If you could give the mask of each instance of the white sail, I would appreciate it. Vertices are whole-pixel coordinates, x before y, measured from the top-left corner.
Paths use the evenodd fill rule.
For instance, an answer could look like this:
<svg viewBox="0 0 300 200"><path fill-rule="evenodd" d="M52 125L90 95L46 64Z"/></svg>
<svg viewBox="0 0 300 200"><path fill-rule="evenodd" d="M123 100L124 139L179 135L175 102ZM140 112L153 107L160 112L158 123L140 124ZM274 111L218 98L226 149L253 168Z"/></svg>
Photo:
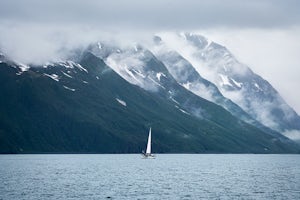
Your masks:
<svg viewBox="0 0 300 200"><path fill-rule="evenodd" d="M149 132L147 147L146 152L146 154L150 155L151 153L151 126Z"/></svg>

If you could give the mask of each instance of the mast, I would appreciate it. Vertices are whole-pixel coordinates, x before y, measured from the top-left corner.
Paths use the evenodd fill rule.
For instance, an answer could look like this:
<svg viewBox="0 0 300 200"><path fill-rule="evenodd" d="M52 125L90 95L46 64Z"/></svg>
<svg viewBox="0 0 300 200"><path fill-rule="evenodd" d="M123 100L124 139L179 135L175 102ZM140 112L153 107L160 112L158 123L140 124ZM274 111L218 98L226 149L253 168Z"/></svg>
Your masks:
<svg viewBox="0 0 300 200"><path fill-rule="evenodd" d="M147 147L146 152L146 154L151 154L151 126L149 132Z"/></svg>

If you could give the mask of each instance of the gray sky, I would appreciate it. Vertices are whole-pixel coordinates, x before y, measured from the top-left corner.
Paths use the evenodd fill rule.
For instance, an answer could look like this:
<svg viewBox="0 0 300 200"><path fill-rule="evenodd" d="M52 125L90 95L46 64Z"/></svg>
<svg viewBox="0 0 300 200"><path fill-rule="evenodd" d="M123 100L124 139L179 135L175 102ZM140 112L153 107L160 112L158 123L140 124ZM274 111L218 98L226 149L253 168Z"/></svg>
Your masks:
<svg viewBox="0 0 300 200"><path fill-rule="evenodd" d="M252 0L248 1L236 0L204 0L200 1L190 0L153 0L149 1L137 0L112 0L108 1L90 0L0 0L0 45L2 50L23 61L28 62L32 60L44 61L50 57L55 58L62 52L62 48L66 49L95 40L100 36L121 34L134 37L145 37L153 33L163 31L192 31L202 33L207 37L226 46L242 62L248 65L256 72L268 80L282 95L288 103L300 114L300 93L297 89L300 85L300 79L296 76L300 74L300 60L298 55L300 51L300 0Z"/></svg>
<svg viewBox="0 0 300 200"><path fill-rule="evenodd" d="M93 0L50 0L46 1L36 0L1 0L0 7L0 19L6 20L29 23L27 22L62 24L87 24L103 28L112 27L116 29L120 27L126 28L130 27L134 28L151 29L195 29L213 27L219 26L245 28L251 27L260 28L283 28L295 25L299 25L300 14L299 10L300 4L299 0L253 0L249 1L235 0L201 0L197 1L193 0L154 0L148 1L144 0L109 0L105 1Z"/></svg>

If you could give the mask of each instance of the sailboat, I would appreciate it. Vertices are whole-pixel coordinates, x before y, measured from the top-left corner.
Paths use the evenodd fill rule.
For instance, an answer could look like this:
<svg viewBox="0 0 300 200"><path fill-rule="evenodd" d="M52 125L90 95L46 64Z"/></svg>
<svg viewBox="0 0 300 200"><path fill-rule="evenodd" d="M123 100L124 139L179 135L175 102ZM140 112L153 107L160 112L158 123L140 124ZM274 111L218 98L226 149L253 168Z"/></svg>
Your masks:
<svg viewBox="0 0 300 200"><path fill-rule="evenodd" d="M152 154L151 153L151 126L150 128L148 138L147 146L146 150L146 154L144 151L142 155L143 155L143 158L152 158L152 159L156 157Z"/></svg>

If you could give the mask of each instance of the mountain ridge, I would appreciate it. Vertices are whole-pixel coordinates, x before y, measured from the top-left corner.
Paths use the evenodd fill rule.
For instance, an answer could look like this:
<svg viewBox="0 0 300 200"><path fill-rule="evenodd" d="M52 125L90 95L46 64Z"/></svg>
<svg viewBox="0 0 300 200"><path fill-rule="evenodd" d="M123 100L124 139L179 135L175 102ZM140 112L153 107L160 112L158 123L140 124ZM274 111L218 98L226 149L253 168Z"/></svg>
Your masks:
<svg viewBox="0 0 300 200"><path fill-rule="evenodd" d="M227 48L214 42L208 40L201 35L189 33L181 33L179 34L171 34L163 35L162 41L165 42L182 55L185 59L189 61L196 70L200 74L206 79L214 84L225 97L230 99L238 105L252 117L266 126L284 134L289 131L298 130L298 139L300 135L300 117L283 99L275 89L265 80L260 76L256 74L247 66L239 62ZM173 41L178 41L180 49L176 45L172 45Z"/></svg>
<svg viewBox="0 0 300 200"><path fill-rule="evenodd" d="M23 153L30 152L68 152L133 153L139 152L144 148L140 130L147 130L151 124L158 134L154 145L158 152L199 153L295 153L299 152L299 146L277 132L257 125L251 125L235 116L222 107L197 95L179 83L166 65L150 51L141 46L134 46L128 49L119 47L112 48L102 51L106 46L101 43L96 43L100 52L96 52L90 46L73 59L41 66L28 66L11 61L2 54L0 64L2 84L1 91L5 91L7 95L1 104L1 140L0 149L2 153L9 152ZM142 87L147 84L153 84L148 88ZM35 108L32 114L29 108ZM35 145L33 138L37 138ZM51 137L50 142L46 137ZM109 66L114 62L115 66ZM49 113L48 119L45 113ZM16 105L11 105L12 101ZM44 125L41 120L45 120ZM22 140L26 145L22 145ZM128 78L132 79L131 83ZM37 117L41 115L41 119Z"/></svg>

